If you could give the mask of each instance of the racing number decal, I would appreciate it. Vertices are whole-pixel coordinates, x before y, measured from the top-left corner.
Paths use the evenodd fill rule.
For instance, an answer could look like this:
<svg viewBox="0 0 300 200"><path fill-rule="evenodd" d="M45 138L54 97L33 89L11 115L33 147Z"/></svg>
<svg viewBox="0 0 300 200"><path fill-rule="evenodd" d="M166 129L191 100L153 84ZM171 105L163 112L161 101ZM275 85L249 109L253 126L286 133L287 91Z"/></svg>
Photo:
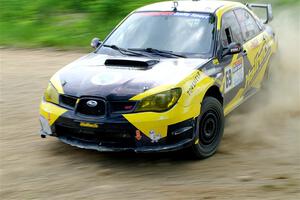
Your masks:
<svg viewBox="0 0 300 200"><path fill-rule="evenodd" d="M225 93L226 93L237 86L241 84L244 80L244 72L243 59L241 58L237 60L233 63L233 66L227 66L225 69Z"/></svg>

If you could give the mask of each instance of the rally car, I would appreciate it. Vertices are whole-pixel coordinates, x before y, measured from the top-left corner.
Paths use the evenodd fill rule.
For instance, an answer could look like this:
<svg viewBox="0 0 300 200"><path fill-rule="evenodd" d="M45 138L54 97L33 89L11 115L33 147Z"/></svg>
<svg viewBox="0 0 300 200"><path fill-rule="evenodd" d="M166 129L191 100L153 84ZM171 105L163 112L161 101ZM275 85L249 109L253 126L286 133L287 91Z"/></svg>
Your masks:
<svg viewBox="0 0 300 200"><path fill-rule="evenodd" d="M81 148L105 151L163 152L187 148L198 158L205 158L214 154L219 146L224 131L224 117L259 90L268 76L270 70L269 63L277 48L274 31L267 23L272 20L272 12L270 4L250 4L244 5L237 2L200 0L202 1L175 1L156 3L135 10L113 30L103 42L96 38L92 40L91 45L96 50L61 69L52 77L44 94L40 107L41 137L55 136L65 143ZM264 19L256 17L253 8L265 9L267 15Z"/></svg>

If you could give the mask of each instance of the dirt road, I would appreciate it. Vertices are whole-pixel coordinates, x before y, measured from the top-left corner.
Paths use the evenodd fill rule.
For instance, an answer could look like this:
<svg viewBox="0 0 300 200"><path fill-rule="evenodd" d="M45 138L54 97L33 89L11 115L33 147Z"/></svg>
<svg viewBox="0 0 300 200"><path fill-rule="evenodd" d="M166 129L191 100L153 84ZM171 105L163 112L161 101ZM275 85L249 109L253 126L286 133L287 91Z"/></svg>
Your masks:
<svg viewBox="0 0 300 200"><path fill-rule="evenodd" d="M143 199L274 199L295 199L300 198L300 161L299 157L300 149L300 94L299 51L293 51L299 48L298 28L295 28L288 33L283 31L279 35L285 40L280 49L284 54L280 68L275 75L271 91L261 92L227 117L224 138L218 153L210 159L199 161L195 161L185 158L184 152L153 155L119 154L105 154L92 151L78 149L64 144L53 138L41 139L38 134L39 130L38 111L39 102L48 80L53 73L66 64L84 54L79 53L44 50L24 50L0 49L1 63L0 110L1 114L0 155L1 160L0 173L0 199Z"/></svg>

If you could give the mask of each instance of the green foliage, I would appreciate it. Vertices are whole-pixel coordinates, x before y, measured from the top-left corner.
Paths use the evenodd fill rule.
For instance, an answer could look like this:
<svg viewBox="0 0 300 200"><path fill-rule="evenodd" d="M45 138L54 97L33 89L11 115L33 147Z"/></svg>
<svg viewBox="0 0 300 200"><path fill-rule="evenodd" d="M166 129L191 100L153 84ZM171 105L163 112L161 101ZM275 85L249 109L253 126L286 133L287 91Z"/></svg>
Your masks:
<svg viewBox="0 0 300 200"><path fill-rule="evenodd" d="M60 48L87 47L90 41L93 37L97 37L104 39L109 32L118 24L118 22L135 9L146 4L157 2L162 0L122 0L118 1L114 0L34 0L0 0L0 45L4 45L22 47L56 47ZM299 0L282 0L278 3L291 3L296 2Z"/></svg>
<svg viewBox="0 0 300 200"><path fill-rule="evenodd" d="M87 47L90 41L93 37L97 37L104 39L109 32L116 26L118 22L133 10L139 7L160 0L122 0L120 1L106 0L37 0L33 1L29 0L0 0L0 45L5 45L23 47L36 47L45 46L49 47L53 46L61 48L71 47Z"/></svg>

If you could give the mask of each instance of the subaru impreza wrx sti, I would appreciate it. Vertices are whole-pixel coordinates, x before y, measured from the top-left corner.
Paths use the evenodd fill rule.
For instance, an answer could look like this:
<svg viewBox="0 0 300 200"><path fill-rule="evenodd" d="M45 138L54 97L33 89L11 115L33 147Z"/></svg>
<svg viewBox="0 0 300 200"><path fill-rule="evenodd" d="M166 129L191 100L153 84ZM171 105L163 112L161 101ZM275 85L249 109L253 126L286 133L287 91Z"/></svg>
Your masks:
<svg viewBox="0 0 300 200"><path fill-rule="evenodd" d="M219 146L224 130L224 117L259 90L270 72L269 62L277 50L275 35L268 23L273 18L270 4L243 4L235 2L201 0L203 1L175 1L157 3L140 8L128 15L108 36L103 42L95 37L91 43L95 51L73 62L60 70L52 77L44 94L40 107L41 137L55 136L65 143L82 148L103 151L163 152L189 148L197 158L205 158L214 154ZM254 15L253 9L264 9L266 14L265 20Z"/></svg>

